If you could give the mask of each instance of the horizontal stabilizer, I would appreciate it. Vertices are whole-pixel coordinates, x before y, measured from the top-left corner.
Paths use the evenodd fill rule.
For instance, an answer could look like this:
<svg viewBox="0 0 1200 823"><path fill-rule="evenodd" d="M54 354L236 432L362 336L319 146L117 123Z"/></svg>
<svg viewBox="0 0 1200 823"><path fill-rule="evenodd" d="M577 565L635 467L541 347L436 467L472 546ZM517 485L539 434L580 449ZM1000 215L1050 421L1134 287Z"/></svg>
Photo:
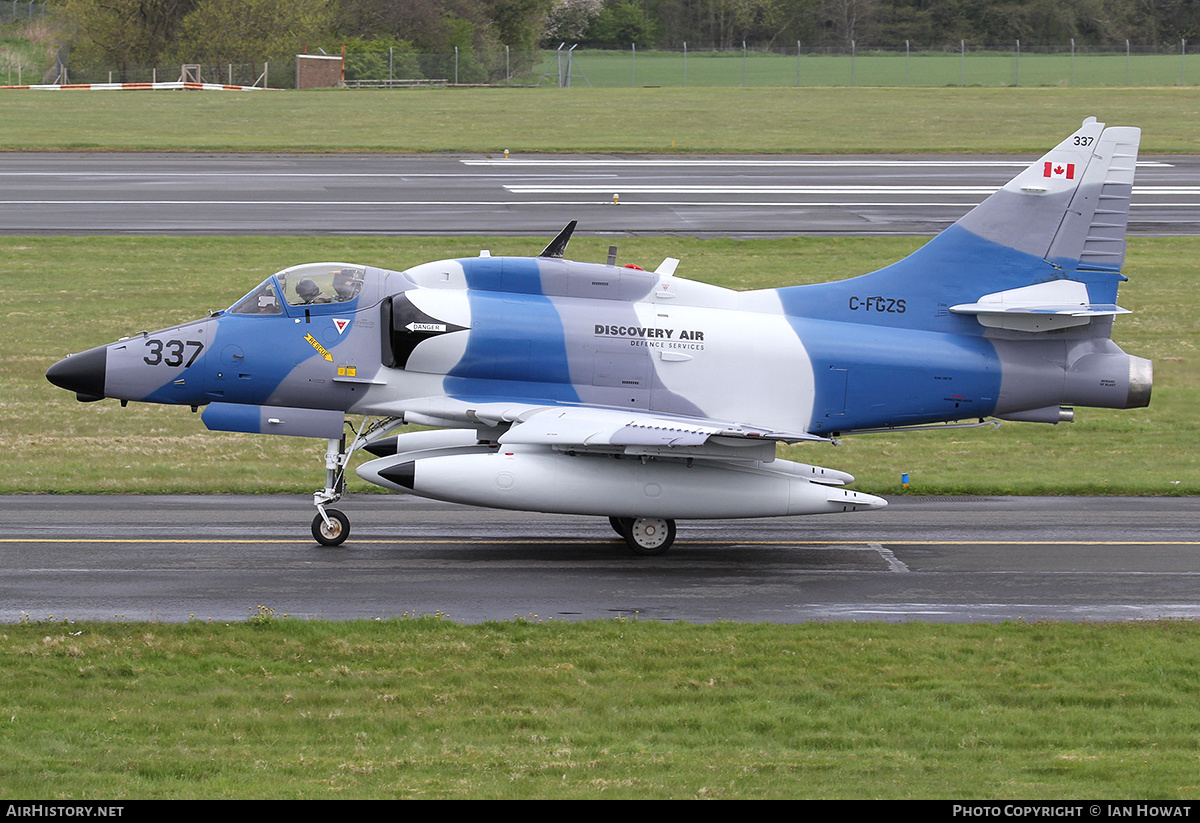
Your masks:
<svg viewBox="0 0 1200 823"><path fill-rule="evenodd" d="M973 304L961 304L950 307L950 312L976 315L981 324L988 327L1037 332L1086 325L1094 317L1124 314L1130 311L1113 304L1099 304L1090 302L1086 285L1076 281L1058 280L984 295Z"/></svg>

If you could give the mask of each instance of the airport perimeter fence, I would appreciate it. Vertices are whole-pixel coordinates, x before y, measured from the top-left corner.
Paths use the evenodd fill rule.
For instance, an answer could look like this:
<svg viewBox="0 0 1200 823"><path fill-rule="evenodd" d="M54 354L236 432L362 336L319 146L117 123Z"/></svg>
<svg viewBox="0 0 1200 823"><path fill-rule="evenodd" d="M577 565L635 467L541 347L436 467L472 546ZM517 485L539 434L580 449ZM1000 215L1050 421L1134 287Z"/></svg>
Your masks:
<svg viewBox="0 0 1200 823"><path fill-rule="evenodd" d="M1092 87L1143 86L1183 86L1200 84L1200 43L1190 55L1186 40L1170 46L1150 47L1123 42L1106 46L1060 46L1024 48L1016 41L1008 48L978 48L962 42L941 48L909 46L885 48L852 45L848 48L808 48L799 43L790 48L678 49L642 49L634 45L622 50L583 49L569 46L517 56L513 53L402 54L393 50L365 51L345 56L346 85L387 85L386 81L438 78L454 85L474 84L555 87L822 87L1069 86Z"/></svg>
<svg viewBox="0 0 1200 823"><path fill-rule="evenodd" d="M467 50L444 53L417 53L386 48L357 50L344 56L344 85L353 88L401 88L479 85L506 87L857 87L1155 87L1200 85L1200 42L1190 54L1187 41L1170 46L1154 47L1132 45L1035 47L981 48L961 43L942 48L917 47L879 48L854 45L845 49L794 47L789 49L740 47L726 50L604 49L561 48L520 53L507 49L490 52ZM203 65L199 70L203 82L291 89L295 84L295 59L244 64ZM70 83L175 81L181 78L180 66L87 67L71 64L68 73ZM328 54L340 54L340 48L330 48Z"/></svg>
<svg viewBox="0 0 1200 823"><path fill-rule="evenodd" d="M852 45L848 48L805 48L801 43L789 49L756 49L745 46L723 51L645 50L633 46L621 51L562 49L544 56L539 81L563 86L762 87L935 87L972 86L995 87L1048 86L1109 87L1128 86L1183 86L1200 84L1200 43L1196 55L1189 54L1185 40L1170 47L1136 46L1127 42L1110 46L1059 46L1024 48L1016 42L1009 48L976 48L963 42L943 48L909 46L886 48Z"/></svg>
<svg viewBox="0 0 1200 823"><path fill-rule="evenodd" d="M0 25L23 22L42 19L45 14L45 0L0 0Z"/></svg>
<svg viewBox="0 0 1200 823"><path fill-rule="evenodd" d="M123 83L150 83L191 82L271 88L290 87L294 85L294 65L280 65L266 61L246 64L228 63L153 65L127 64L118 68L103 66L89 66L73 62L68 65L65 77L49 79L45 82L65 82L74 84Z"/></svg>

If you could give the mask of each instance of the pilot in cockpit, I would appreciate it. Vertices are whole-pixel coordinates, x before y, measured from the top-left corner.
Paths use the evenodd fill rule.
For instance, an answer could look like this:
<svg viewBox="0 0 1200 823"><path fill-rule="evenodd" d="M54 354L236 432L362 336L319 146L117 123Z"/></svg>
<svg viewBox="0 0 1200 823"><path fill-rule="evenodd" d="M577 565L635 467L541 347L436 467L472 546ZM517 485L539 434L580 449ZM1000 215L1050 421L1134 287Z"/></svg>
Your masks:
<svg viewBox="0 0 1200 823"><path fill-rule="evenodd" d="M309 278L304 278L297 283L296 290L298 296L302 304L311 304L335 302L335 298L328 295L322 294L320 288L315 281Z"/></svg>

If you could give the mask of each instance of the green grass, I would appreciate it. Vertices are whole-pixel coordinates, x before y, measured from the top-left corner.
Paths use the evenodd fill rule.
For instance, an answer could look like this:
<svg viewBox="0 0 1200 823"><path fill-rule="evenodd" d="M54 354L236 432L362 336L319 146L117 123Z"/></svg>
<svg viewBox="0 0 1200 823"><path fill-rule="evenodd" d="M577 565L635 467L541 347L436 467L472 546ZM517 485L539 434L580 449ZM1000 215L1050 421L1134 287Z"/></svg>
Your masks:
<svg viewBox="0 0 1200 823"><path fill-rule="evenodd" d="M61 357L145 329L162 328L229 305L269 274L297 262L335 259L401 269L422 261L475 254L482 247L499 254L536 254L545 238L144 238L0 238L0 284L4 289L8 351L0 363L0 445L6 457L0 492L307 492L320 485L323 445L314 440L208 432L188 408L109 402L82 404L44 380L44 370ZM785 449L787 457L852 472L860 490L887 495L902 493L900 474L910 474L909 494L1096 494L1191 495L1200 493L1200 465L1194 445L1200 441L1200 372L1193 318L1200 312L1200 296L1190 279L1200 246L1198 238L1148 238L1132 240L1120 302L1135 312L1118 320L1114 338L1129 352L1155 360L1155 389L1148 410L1078 409L1076 423L1056 426L1005 422L1000 429L845 437L840 447L809 444ZM621 240L621 257L653 269L666 255L682 259L679 275L741 289L831 280L873 270L907 254L924 241L912 238L879 239L797 238L770 240L640 238ZM609 239L580 237L572 243L573 258L603 261ZM352 491L378 490L352 477Z"/></svg>
<svg viewBox="0 0 1200 823"><path fill-rule="evenodd" d="M709 51L689 51L684 59L683 51L628 50L576 50L572 87L614 88L643 86L686 87L939 87L978 86L1065 87L1180 86L1200 82L1200 58L1166 54L1134 54L1127 60L1124 52L1097 53L1022 53L997 51L939 52L912 51L907 60L903 50L864 50L855 55L790 54L749 50ZM555 81L558 57L552 52L546 54L537 75L549 73L542 85Z"/></svg>
<svg viewBox="0 0 1200 823"><path fill-rule="evenodd" d="M60 800L155 798L951 798L956 799L1195 798L1200 715L1196 698L1197 624L1178 622L1094 625L669 625L623 622L568 625L531 619L466 627L428 618L369 623L296 622L249 604L246 624L26 624L0 630L0 799ZM1143 151L1193 152L1200 140L1200 99L1193 90L916 90L662 89L248 94L0 94L0 146L18 149L322 151L1041 152L1088 115L1145 128ZM395 267L492 248L498 254L536 254L545 238L8 238L0 238L6 348L0 363L0 491L309 491L320 482L319 448L309 441L208 433L188 410L110 402L82 405L44 381L43 372L57 358L144 328L170 325L227 305L271 272L303 260L344 259ZM1083 411L1073 426L1006 425L999 431L849 438L843 447L801 450L798 457L859 473L862 488L895 494L900 470L911 472L917 493L1016 491L1197 493L1197 293L1191 280L1200 239L1134 240L1121 302L1138 313L1118 320L1116 339L1131 352L1156 358L1156 393L1148 411ZM887 264L921 244L916 239L645 240L621 240L622 258L654 265L665 255L683 259L680 274L740 289L846 277ZM576 238L572 256L602 261L608 240Z"/></svg>
<svg viewBox="0 0 1200 823"><path fill-rule="evenodd" d="M6 150L377 152L529 153L534 152L822 153L1042 153L1076 128L1085 116L1094 115L1108 123L1143 127L1143 153L1189 153L1200 151L1200 90L1191 88L1045 89L791 89L787 88L533 89L498 88L401 91L221 92L74 92L0 91L0 145Z"/></svg>
<svg viewBox="0 0 1200 823"><path fill-rule="evenodd" d="M0 799L120 801L135 798L702 798L1193 799L1199 796L1200 716L1194 674L1200 663L1200 625L1180 622L1092 625L673 625L622 621L563 624L530 618L468 626L433 618L341 623L287 620L260 606L246 623L157 625L33 623L3 627L0 640L5 687L0 696Z"/></svg>

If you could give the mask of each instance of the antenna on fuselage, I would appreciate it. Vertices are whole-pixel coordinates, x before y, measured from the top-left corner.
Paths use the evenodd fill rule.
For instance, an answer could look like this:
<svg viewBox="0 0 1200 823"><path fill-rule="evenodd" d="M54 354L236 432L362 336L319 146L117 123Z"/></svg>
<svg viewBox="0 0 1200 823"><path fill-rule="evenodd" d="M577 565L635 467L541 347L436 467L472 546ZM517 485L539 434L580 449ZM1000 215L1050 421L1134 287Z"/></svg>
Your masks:
<svg viewBox="0 0 1200 823"><path fill-rule="evenodd" d="M547 246L539 255L539 257L556 258L563 258L565 253L566 248L577 225L577 221L571 221Z"/></svg>

